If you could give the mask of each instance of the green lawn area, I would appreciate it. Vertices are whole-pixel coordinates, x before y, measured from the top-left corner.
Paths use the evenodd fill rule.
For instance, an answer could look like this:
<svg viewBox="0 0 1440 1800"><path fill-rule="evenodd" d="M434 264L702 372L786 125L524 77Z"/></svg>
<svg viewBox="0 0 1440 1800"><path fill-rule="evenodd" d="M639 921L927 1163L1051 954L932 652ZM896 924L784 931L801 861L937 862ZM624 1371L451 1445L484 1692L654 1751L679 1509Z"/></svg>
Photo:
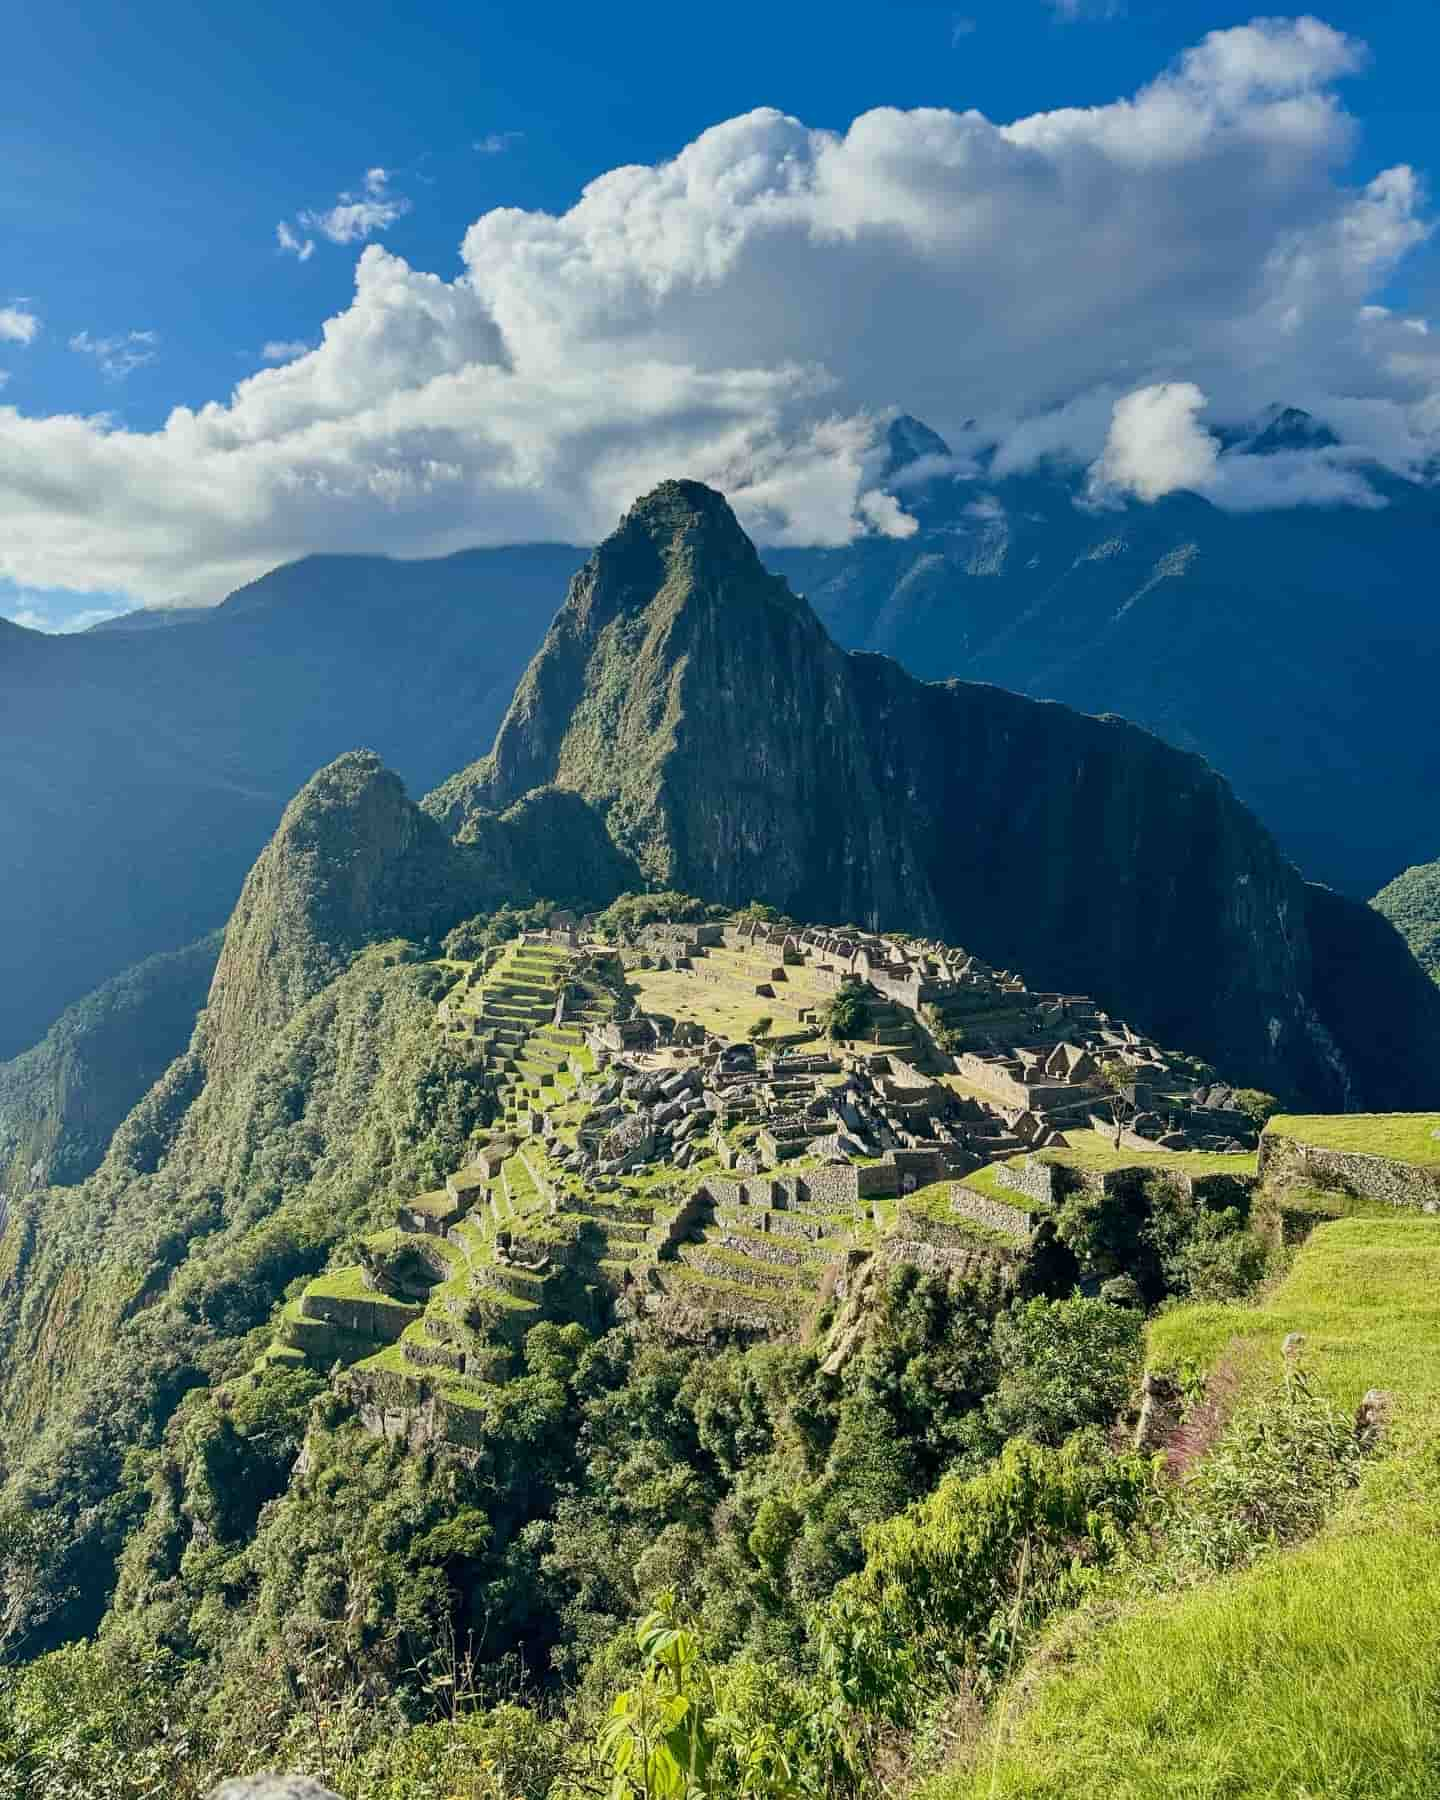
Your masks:
<svg viewBox="0 0 1440 1800"><path fill-rule="evenodd" d="M1006 1185L998 1178L997 1171L1002 1164L992 1163L983 1166L963 1178L959 1185L1022 1210L1030 1210L1033 1204L1026 1195L1015 1188ZM1003 1162L1017 1161L1019 1158L1005 1158Z"/></svg>
<svg viewBox="0 0 1440 1800"><path fill-rule="evenodd" d="M1063 1621L1018 1685L1002 1747L983 1746L968 1765L924 1789L928 1800L987 1800L1000 1795L1062 1800L1421 1800L1440 1791L1440 1262L1440 1219L1353 1219L1319 1226L1281 1287L1262 1307L1189 1307L1158 1318L1151 1328L1151 1363L1228 1358L1274 1374L1286 1332L1305 1333L1305 1363L1319 1387L1347 1409L1371 1386L1392 1391L1396 1414L1387 1446L1366 1468L1360 1487L1322 1534L1302 1548L1266 1557L1248 1571L1161 1598L1129 1602L1107 1621Z"/></svg>
<svg viewBox="0 0 1440 1800"><path fill-rule="evenodd" d="M970 1235L980 1234L997 1242L1015 1244L1021 1241L1016 1235L998 1230L988 1230L956 1211L952 1203L952 1194L958 1188L978 1192L1024 1212L1030 1209L1030 1201L1017 1190L1005 1188L994 1179L991 1165L987 1166L958 1182L946 1179L930 1184L900 1198L898 1207L901 1223L907 1213L963 1229Z"/></svg>
<svg viewBox="0 0 1440 1800"><path fill-rule="evenodd" d="M1092 1129L1065 1131L1068 1148L1043 1150L1035 1153L1044 1161L1094 1172L1100 1172L1133 1167L1172 1169L1191 1175L1202 1175L1218 1173L1253 1174L1257 1168L1255 1153L1227 1154L1191 1151L1115 1149L1107 1139Z"/></svg>
<svg viewBox="0 0 1440 1800"><path fill-rule="evenodd" d="M1266 1136L1288 1137L1300 1142L1338 1151L1371 1154L1425 1167L1440 1167L1440 1113L1356 1113L1339 1115L1276 1115L1266 1127Z"/></svg>

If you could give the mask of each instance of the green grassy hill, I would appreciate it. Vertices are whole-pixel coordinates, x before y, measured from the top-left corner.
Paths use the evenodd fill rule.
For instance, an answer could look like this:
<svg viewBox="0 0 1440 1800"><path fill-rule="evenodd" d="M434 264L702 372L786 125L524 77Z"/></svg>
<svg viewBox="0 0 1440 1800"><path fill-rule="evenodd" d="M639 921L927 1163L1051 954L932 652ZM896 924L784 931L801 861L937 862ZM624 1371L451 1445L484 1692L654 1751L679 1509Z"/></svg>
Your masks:
<svg viewBox="0 0 1440 1800"><path fill-rule="evenodd" d="M1008 1727L969 1758L969 1767L929 1787L926 1800L971 1800L971 1796L1108 1797L1123 1800L1258 1800L1260 1796L1410 1800L1434 1794L1440 1779L1440 1712L1436 1708L1435 1670L1440 1664L1440 1219L1346 1219L1319 1227L1280 1288L1263 1307L1183 1307L1157 1318L1149 1332L1150 1366L1200 1365L1245 1383L1278 1366L1280 1346L1290 1332L1304 1333L1304 1363L1318 1389L1349 1409L1372 1387L1394 1394L1392 1433L1351 1497L1321 1536L1298 1550L1270 1555L1244 1573L1166 1596L1110 1603L1057 1629L1013 1686Z"/></svg>

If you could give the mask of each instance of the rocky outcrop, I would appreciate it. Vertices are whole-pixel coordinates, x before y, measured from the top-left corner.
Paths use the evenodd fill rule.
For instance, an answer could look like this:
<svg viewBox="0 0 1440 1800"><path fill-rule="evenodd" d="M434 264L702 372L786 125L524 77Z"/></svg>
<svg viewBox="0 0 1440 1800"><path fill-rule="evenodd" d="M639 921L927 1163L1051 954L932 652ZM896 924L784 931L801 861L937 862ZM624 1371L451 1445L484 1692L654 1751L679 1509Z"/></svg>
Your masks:
<svg viewBox="0 0 1440 1800"><path fill-rule="evenodd" d="M1440 1002L1408 990L1398 1042L1379 1057L1372 1050L1374 1023L1345 968L1351 945L1362 973L1377 947L1342 910L1319 901L1214 769L1130 724L968 683L921 684L888 659L839 651L808 606L765 569L721 496L694 482L668 482L637 504L582 570L516 694L489 755L445 784L424 804L449 829L468 833L542 784L578 794L649 882L736 904L759 897L795 915L933 933L1001 965L1022 965L1035 987L1087 992L1152 1035L1202 1053L1233 1078L1323 1106L1393 1104L1389 1082L1406 1059L1440 1090ZM1311 928L1321 913L1318 978Z"/></svg>

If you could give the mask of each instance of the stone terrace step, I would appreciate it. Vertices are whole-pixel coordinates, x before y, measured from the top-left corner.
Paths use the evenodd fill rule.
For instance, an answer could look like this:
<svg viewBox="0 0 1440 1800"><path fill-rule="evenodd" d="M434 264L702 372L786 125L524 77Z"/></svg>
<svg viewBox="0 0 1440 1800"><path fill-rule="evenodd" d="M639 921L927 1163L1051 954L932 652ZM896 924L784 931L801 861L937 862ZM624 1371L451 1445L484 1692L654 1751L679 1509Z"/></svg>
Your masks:
<svg viewBox="0 0 1440 1800"><path fill-rule="evenodd" d="M715 1209L715 1223L718 1228L750 1234L767 1234L807 1241L844 1240L853 1232L857 1219L857 1213L824 1212L812 1207L801 1209L778 1209L747 1206L720 1206Z"/></svg>
<svg viewBox="0 0 1440 1800"><path fill-rule="evenodd" d="M774 1287L784 1290L806 1290L818 1285L819 1270L762 1262L736 1251L703 1240L699 1243L681 1243L677 1252L679 1260L702 1273L746 1286Z"/></svg>
<svg viewBox="0 0 1440 1800"><path fill-rule="evenodd" d="M533 1301L538 1307L542 1301L546 1282L546 1274L522 1269L503 1264L492 1264L481 1271L483 1286L487 1289L493 1288L514 1297Z"/></svg>
<svg viewBox="0 0 1440 1800"><path fill-rule="evenodd" d="M817 1274L831 1255L843 1253L849 1238L813 1240L737 1230L720 1225L704 1235L703 1244L741 1254L753 1260L799 1270L815 1267Z"/></svg>
<svg viewBox="0 0 1440 1800"><path fill-rule="evenodd" d="M663 1293L722 1315L732 1314L740 1323L752 1319L763 1325L791 1326L798 1322L811 1302L811 1295L745 1285L721 1278L711 1277L685 1264L670 1262L654 1266Z"/></svg>

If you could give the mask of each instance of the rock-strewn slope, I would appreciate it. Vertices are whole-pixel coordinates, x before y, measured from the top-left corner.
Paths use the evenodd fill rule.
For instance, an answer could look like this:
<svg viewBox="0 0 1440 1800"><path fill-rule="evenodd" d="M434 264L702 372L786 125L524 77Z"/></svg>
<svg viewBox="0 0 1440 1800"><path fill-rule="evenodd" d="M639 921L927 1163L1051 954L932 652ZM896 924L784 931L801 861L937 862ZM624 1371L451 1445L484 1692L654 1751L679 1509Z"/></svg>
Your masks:
<svg viewBox="0 0 1440 1800"><path fill-rule="evenodd" d="M804 602L765 570L721 496L693 482L668 482L637 505L576 578L486 757L438 789L425 806L453 830L466 830L542 783L572 790L604 818L611 837L652 881L732 903L760 897L800 916L883 920L964 943L994 963L1022 962L1042 984L1088 991L1163 1040L1192 1046L1238 1077L1322 1104L1417 1105L1440 1064L1440 1007L1409 960L1381 955L1375 999L1406 1016L1400 1039L1376 1049L1368 1008L1358 1005L1344 947L1373 960L1379 950L1347 901L1315 898L1260 824L1207 764L1114 717L1094 718L981 685L919 683L886 659L840 652ZM1325 956L1312 960L1309 912L1324 907Z"/></svg>

